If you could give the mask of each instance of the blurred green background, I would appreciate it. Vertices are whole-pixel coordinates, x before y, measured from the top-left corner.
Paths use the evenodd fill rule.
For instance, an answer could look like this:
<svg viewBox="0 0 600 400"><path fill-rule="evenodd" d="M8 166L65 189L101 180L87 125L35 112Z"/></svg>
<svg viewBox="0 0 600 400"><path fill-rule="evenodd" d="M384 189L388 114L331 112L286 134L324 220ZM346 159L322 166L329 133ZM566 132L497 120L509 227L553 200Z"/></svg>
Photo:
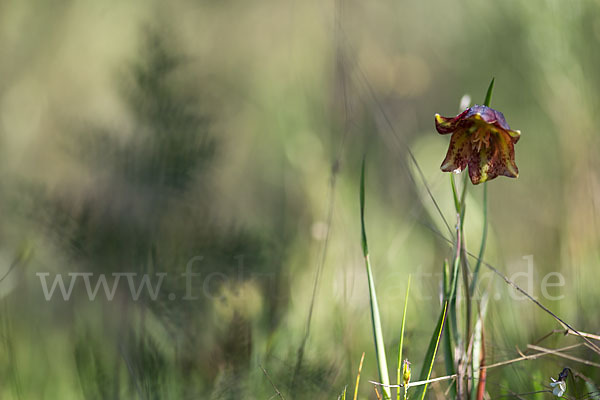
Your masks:
<svg viewBox="0 0 600 400"><path fill-rule="evenodd" d="M335 399L347 384L352 393L361 353L366 352L360 396L376 398L369 380L377 380L365 269L361 253L358 189L360 161L367 154L367 229L391 372L393 377L407 275L414 274L408 310L405 354L418 370L439 311L442 262L453 255L451 246L438 235L450 236L407 152L411 148L450 227L456 224L448 175L439 170L449 139L435 133L433 115L457 115L461 97L467 94L480 105L491 77L497 78L492 107L502 111L511 127L523 131L515 153L521 176L516 181L500 177L489 185L490 235L485 259L507 275L528 271L528 260L534 260L530 281L516 280L556 313L582 331L600 332L600 297L597 290L599 205L600 5L597 1L380 1L180 1L114 1L0 2L0 277L1 324L0 361L0 399L265 399L278 397L266 374L286 399ZM489 276L490 306L485 327L488 364L518 356L518 351L560 325L529 301L514 299L502 280ZM101 295L91 302L80 280L69 299L45 299L38 273L61 274L108 273L167 274L156 301L144 295L134 302L124 277L112 302ZM489 371L487 388L491 398L542 389L567 364L599 382L598 370L550 356ZM470 251L477 253L482 225L482 188L469 185L466 238ZM566 285L548 290L558 301L543 295L540 284L548 272L562 273ZM192 257L204 257L193 262L195 300L184 300L188 284L181 276ZM575 341L556 335L543 343L558 347ZM435 384L427 396L443 399L447 385ZM581 349L571 354L591 360L594 354Z"/></svg>

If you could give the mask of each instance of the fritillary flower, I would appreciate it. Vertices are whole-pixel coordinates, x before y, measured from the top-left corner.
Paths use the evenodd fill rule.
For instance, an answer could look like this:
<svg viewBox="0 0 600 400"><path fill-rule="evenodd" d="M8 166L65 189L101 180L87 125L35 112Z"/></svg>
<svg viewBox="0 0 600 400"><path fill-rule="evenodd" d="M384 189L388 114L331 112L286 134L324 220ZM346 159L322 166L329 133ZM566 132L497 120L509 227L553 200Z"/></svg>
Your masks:
<svg viewBox="0 0 600 400"><path fill-rule="evenodd" d="M553 389L553 394L558 397L562 397L564 393L566 390L566 381L556 380L553 378L551 378L551 382L550 385Z"/></svg>
<svg viewBox="0 0 600 400"><path fill-rule="evenodd" d="M486 106L476 105L467 109L456 117L443 117L438 114L435 115L436 130L441 134L452 134L448 151L441 167L442 171L458 173L468 167L469 176L473 184L478 184L495 178L501 175L514 178L518 177L519 172L515 162L514 147L520 137L520 130L511 130L502 113Z"/></svg>

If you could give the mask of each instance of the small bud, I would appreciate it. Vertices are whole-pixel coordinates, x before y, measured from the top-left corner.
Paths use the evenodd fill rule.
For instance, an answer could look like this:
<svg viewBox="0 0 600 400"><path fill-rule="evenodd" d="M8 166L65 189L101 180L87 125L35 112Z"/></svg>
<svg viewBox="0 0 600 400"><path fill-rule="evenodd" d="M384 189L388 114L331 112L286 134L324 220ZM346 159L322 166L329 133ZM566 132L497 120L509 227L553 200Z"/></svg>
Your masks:
<svg viewBox="0 0 600 400"><path fill-rule="evenodd" d="M406 358L403 363L403 368L402 372L403 378L403 385L405 386L410 382L411 374L410 363Z"/></svg>
<svg viewBox="0 0 600 400"><path fill-rule="evenodd" d="M461 112L469 108L471 104L471 98L469 94L464 94L460 101L459 111Z"/></svg>

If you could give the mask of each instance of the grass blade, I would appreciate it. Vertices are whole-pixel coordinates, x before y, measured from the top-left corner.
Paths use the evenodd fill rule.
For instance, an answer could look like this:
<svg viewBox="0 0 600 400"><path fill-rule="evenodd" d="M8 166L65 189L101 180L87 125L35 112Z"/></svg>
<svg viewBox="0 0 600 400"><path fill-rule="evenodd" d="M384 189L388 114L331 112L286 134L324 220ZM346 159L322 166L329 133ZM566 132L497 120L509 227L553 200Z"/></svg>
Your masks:
<svg viewBox="0 0 600 400"><path fill-rule="evenodd" d="M343 390L343 391L339 397L338 395L338 400L346 400L346 398L347 386L345 386Z"/></svg>
<svg viewBox="0 0 600 400"><path fill-rule="evenodd" d="M449 320L447 329L444 335L445 351L446 360L445 361L447 375L454 375L456 371L454 364L454 343L460 342L460 337L458 329L457 318L456 294L458 281L458 273L460 265L461 248L462 238L460 226L460 216L458 216L457 236L456 251L454 257L452 269L449 272L447 260L444 265L444 276L445 280L444 284L445 290L445 300L448 305ZM456 387L453 385L450 390L452 395L456 396Z"/></svg>
<svg viewBox="0 0 600 400"><path fill-rule="evenodd" d="M363 252L365 258L369 255L367 240L365 225L365 164L366 160L363 158L361 169L360 192L360 205L361 227L361 236Z"/></svg>
<svg viewBox="0 0 600 400"><path fill-rule="evenodd" d="M369 255L365 224L365 160L363 157L361 172L360 195L360 205L361 221L362 239L363 255L364 255L369 288L371 310L373 333L378 368L380 380L384 385L389 385L389 379L381 322L376 293ZM382 390L386 400L391 398L389 387L384 386Z"/></svg>
<svg viewBox="0 0 600 400"><path fill-rule="evenodd" d="M357 400L360 377L363 365L365 354L363 351L359 365L356 381L355 389L354 394L353 400Z"/></svg>
<svg viewBox="0 0 600 400"><path fill-rule="evenodd" d="M451 325L453 338L457 343L460 339L458 329L456 311L456 296L458 281L458 273L460 266L461 253L462 239L460 223L460 218L459 220L457 230L457 235L456 250L453 262L453 266L451 271L452 277L450 285L450 290L446 294L446 300L449 304L450 323Z"/></svg>
<svg viewBox="0 0 600 400"><path fill-rule="evenodd" d="M401 384L402 357L403 353L403 343L405 327L405 323L407 311L407 307L410 288L411 280L411 275L409 274L407 287L404 306L402 321L401 328L399 348L398 355L397 381L398 386ZM397 395L397 399L400 400L400 388L398 388Z"/></svg>
<svg viewBox="0 0 600 400"><path fill-rule="evenodd" d="M446 370L446 375L455 375L454 360L454 348L452 342L451 334L451 330L447 328L443 331L444 339L444 358ZM444 261L443 277L444 291L445 295L450 294L450 272L449 267L448 260ZM456 389L455 385L451 385L449 394L449 398L456 398Z"/></svg>
<svg viewBox="0 0 600 400"><path fill-rule="evenodd" d="M431 374L440 340L446 317L448 302L446 301L438 319L436 327L430 340L429 346L423 364L419 379L421 381L426 381L430 379ZM425 396L428 384L419 386L416 393L416 397L423 400Z"/></svg>

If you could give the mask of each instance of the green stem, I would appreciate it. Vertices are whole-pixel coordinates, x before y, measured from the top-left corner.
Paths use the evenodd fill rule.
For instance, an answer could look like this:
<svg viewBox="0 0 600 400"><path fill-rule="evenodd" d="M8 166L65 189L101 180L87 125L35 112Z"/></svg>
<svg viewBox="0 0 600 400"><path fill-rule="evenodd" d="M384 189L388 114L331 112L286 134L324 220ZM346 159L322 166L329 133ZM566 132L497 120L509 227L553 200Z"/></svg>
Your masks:
<svg viewBox="0 0 600 400"><path fill-rule="evenodd" d="M470 290L471 295L473 295L476 287L477 280L486 246L488 230L488 224L487 211L488 207L487 182L484 182L483 193L483 216L484 222L481 243L473 276L473 279L471 283Z"/></svg>
<svg viewBox="0 0 600 400"><path fill-rule="evenodd" d="M462 191L460 201L460 217L461 227L464 226L464 222L466 211L466 195L468 184L468 174L465 170L463 173L464 174L463 178Z"/></svg>
<svg viewBox="0 0 600 400"><path fill-rule="evenodd" d="M363 255L364 255L367 275L369 288L372 322L374 342L380 380L383 385L382 391L385 399L390 399L389 378L384 343L378 304L372 271L369 255L365 223L365 158L363 158L361 170L360 195L360 209Z"/></svg>
<svg viewBox="0 0 600 400"><path fill-rule="evenodd" d="M483 215L484 221L481 244L476 264L474 271L473 278L469 290L471 296L473 295L475 290L479 272L482 263L482 259L484 254L487 240L488 227L487 210L488 199L487 192L487 182L483 182ZM488 107L491 105L491 100L495 81L495 77L491 81L486 94L484 105Z"/></svg>
<svg viewBox="0 0 600 400"><path fill-rule="evenodd" d="M405 323L407 311L408 298L409 294L411 279L411 275L409 274L406 294L402 319L400 338L398 357L397 380L397 384L401 386L401 378L403 347L403 343L405 327ZM400 388L398 388L397 395L397 399L400 400ZM403 393L406 399L406 387Z"/></svg>

